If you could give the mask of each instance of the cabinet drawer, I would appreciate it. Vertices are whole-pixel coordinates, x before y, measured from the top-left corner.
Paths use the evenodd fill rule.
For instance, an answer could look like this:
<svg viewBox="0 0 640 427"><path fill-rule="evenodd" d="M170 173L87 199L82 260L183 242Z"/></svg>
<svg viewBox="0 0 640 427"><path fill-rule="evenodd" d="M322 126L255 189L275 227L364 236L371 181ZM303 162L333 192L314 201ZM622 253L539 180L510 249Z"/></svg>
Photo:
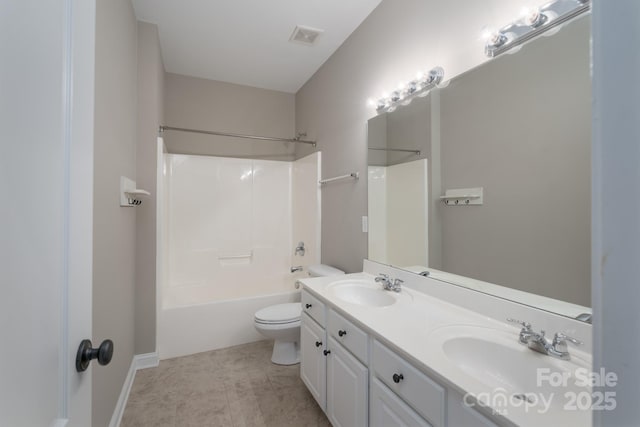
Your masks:
<svg viewBox="0 0 640 427"><path fill-rule="evenodd" d="M377 341L374 340L372 360L374 372L385 384L434 426L439 427L444 426L446 393L443 387L412 366L406 361Z"/></svg>
<svg viewBox="0 0 640 427"><path fill-rule="evenodd" d="M303 290L301 294L301 300L302 308L303 312L305 312L311 317L319 324L323 327L326 327L326 323L325 320L326 316L325 311L325 305L318 299L305 290Z"/></svg>
<svg viewBox="0 0 640 427"><path fill-rule="evenodd" d="M364 331L334 311L329 309L328 320L328 332L336 341L340 343L362 362L368 365L368 351L367 347L368 337Z"/></svg>
<svg viewBox="0 0 640 427"><path fill-rule="evenodd" d="M377 378L373 378L370 390L371 394L370 401L370 413L371 427L387 427L399 425L410 427L432 427L421 417L388 388L380 382Z"/></svg>

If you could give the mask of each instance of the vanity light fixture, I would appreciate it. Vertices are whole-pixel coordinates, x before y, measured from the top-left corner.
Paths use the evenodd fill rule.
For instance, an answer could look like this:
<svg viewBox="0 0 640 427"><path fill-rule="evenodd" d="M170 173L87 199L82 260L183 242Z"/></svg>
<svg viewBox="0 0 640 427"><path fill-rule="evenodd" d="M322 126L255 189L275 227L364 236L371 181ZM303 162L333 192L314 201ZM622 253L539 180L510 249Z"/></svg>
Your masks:
<svg viewBox="0 0 640 427"><path fill-rule="evenodd" d="M433 68L427 74L419 72L414 80L407 83L400 83L397 89L389 95L384 93L382 97L376 100L371 98L368 103L371 107L375 107L378 113L394 111L398 105L407 105L416 97L423 97L427 95L431 89L438 86L442 82L444 75L444 69L438 66Z"/></svg>
<svg viewBox="0 0 640 427"><path fill-rule="evenodd" d="M529 40L578 16L590 10L591 8L590 0L554 0L538 8L524 11L521 18L495 32L487 32L484 37L486 41L485 50L486 55L490 57L494 57L524 43Z"/></svg>

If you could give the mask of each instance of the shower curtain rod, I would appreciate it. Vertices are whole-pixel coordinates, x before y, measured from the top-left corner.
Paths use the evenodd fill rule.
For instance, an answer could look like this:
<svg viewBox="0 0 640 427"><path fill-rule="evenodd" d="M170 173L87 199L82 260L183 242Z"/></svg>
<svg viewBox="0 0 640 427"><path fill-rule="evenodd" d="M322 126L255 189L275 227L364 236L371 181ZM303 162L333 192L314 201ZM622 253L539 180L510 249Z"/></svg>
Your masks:
<svg viewBox="0 0 640 427"><path fill-rule="evenodd" d="M165 126L160 126L159 129L160 134L167 130L213 135L257 140L278 141L296 143L311 144L314 148L317 142L300 139L301 136L305 136L307 134L301 133L295 138L290 139L284 138L249 135L213 131L209 131L193 129Z"/></svg>

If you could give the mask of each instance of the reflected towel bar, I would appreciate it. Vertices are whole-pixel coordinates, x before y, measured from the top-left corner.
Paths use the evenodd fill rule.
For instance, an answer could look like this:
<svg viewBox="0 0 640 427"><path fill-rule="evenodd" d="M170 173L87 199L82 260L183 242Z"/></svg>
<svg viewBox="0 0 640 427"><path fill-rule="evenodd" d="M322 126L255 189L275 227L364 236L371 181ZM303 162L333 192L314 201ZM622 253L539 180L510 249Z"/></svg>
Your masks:
<svg viewBox="0 0 640 427"><path fill-rule="evenodd" d="M402 152L413 153L416 155L421 155L421 151L419 150L406 149L388 148L379 148L369 147L368 150L385 151Z"/></svg>
<svg viewBox="0 0 640 427"><path fill-rule="evenodd" d="M358 180L359 178L359 172L354 172L349 174L335 177L321 180L320 179L319 184L323 185L332 182L339 180L351 178Z"/></svg>

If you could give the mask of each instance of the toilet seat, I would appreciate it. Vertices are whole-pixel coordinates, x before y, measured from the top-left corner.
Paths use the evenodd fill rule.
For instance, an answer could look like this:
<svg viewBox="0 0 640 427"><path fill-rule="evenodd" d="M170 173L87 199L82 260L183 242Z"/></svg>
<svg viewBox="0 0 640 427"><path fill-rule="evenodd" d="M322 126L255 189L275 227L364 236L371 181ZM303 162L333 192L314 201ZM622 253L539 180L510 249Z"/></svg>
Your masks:
<svg viewBox="0 0 640 427"><path fill-rule="evenodd" d="M261 324L272 325L296 323L300 321L302 309L301 303L289 303L285 304L280 304L267 307L260 310L255 313L255 322Z"/></svg>

